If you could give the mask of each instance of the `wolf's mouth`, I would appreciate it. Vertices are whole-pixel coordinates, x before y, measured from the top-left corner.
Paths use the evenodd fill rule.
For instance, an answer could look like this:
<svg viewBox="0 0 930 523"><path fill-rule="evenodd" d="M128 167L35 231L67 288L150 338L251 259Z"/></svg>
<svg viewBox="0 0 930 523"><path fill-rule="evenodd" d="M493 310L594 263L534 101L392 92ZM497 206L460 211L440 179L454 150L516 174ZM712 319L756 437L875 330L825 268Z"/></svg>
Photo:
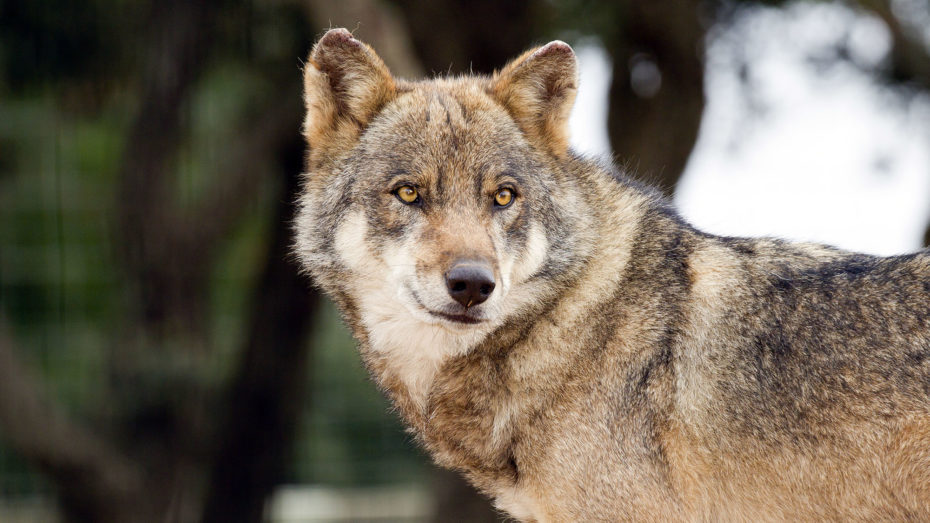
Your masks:
<svg viewBox="0 0 930 523"><path fill-rule="evenodd" d="M406 287L412 297L417 305L432 316L446 320L451 322L472 325L481 323L485 321L485 319L477 318L469 314L451 314L432 310L424 304L415 290L408 285Z"/></svg>
<svg viewBox="0 0 930 523"><path fill-rule="evenodd" d="M434 316L438 317L454 322L466 324L477 324L482 322L483 320L475 318L469 315L461 314L463 315L455 315L432 311L428 309L426 309L428 313Z"/></svg>

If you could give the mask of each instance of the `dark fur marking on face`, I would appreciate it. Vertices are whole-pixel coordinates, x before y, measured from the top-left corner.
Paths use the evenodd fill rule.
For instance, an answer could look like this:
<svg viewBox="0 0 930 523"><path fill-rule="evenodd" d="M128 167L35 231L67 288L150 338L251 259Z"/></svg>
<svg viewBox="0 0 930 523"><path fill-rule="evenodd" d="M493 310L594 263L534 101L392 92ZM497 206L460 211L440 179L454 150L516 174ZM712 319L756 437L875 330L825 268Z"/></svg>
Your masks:
<svg viewBox="0 0 930 523"><path fill-rule="evenodd" d="M526 169L522 166L515 166L519 163L512 158L506 158L503 164L511 166L496 175L496 179L500 185L500 183L505 183L508 179L512 179L516 183L517 194L520 195L522 188L528 188L530 185L526 177L522 173ZM543 189L547 194L548 192L542 184L537 184L533 189ZM490 170L490 168L485 170Z"/></svg>
<svg viewBox="0 0 930 523"><path fill-rule="evenodd" d="M566 269L578 261L571 254L573 249L572 240L576 232L568 222L562 220L559 216L551 217L557 213L548 212L549 208L533 212L537 215L544 214L542 220L548 232L547 237L550 246L547 259L542 268L536 273L535 277L544 280L557 280ZM548 220L545 215L549 215Z"/></svg>
<svg viewBox="0 0 930 523"><path fill-rule="evenodd" d="M445 115L446 125L448 126L450 137L449 145L453 151L458 150L460 138L459 140L458 132L452 122L451 115L448 104L450 97L461 109L461 104L456 100L443 93L436 96L438 101L445 111Z"/></svg>
<svg viewBox="0 0 930 523"><path fill-rule="evenodd" d="M448 199L448 195L446 193L446 177L449 176L446 164L442 164L437 168L435 183L435 190L436 198L443 199L443 200Z"/></svg>
<svg viewBox="0 0 930 523"><path fill-rule="evenodd" d="M515 247L523 248L527 238L530 225L530 215L531 211L525 205L519 207L517 216L513 218L504 230L511 242L516 242ZM513 209L501 209L495 212L514 212Z"/></svg>
<svg viewBox="0 0 930 523"><path fill-rule="evenodd" d="M404 176L409 176L410 174L408 169L400 167L395 167L385 172L382 178L385 181L390 181L396 178Z"/></svg>
<svg viewBox="0 0 930 523"><path fill-rule="evenodd" d="M477 199L479 206L486 202L483 202L485 195L484 189L485 179L485 171L481 170L474 173L474 194Z"/></svg>

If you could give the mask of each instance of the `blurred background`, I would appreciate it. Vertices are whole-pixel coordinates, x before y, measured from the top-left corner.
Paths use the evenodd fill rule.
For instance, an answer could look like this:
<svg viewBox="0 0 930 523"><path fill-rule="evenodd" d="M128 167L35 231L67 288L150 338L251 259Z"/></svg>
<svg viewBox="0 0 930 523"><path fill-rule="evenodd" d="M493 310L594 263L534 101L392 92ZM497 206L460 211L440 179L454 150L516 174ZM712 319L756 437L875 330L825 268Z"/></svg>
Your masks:
<svg viewBox="0 0 930 523"><path fill-rule="evenodd" d="M365 373L351 340L332 305L313 290L289 257L290 225L302 162L300 68L313 42L328 27L346 27L374 47L398 77L492 71L531 45L559 38L573 44L581 63L581 89L572 121L573 144L590 155L608 155L635 176L659 185L694 223L710 232L813 240L880 255L913 251L930 242L930 8L929 0L771 1L416 0L270 1L0 0L0 521L174 522L351 521L496 521L500 516L455 475L438 471L413 443Z"/></svg>

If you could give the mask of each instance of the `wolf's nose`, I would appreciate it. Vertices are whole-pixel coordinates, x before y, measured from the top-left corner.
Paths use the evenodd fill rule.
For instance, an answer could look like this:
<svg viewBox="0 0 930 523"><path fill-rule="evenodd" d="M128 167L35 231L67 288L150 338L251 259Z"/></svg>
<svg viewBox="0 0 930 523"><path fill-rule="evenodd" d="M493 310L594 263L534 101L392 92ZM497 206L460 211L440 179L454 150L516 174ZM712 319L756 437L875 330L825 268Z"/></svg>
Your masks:
<svg viewBox="0 0 930 523"><path fill-rule="evenodd" d="M480 262L469 261L457 263L445 274L446 285L450 296L466 308L482 303L488 299L495 287L493 272L489 266Z"/></svg>

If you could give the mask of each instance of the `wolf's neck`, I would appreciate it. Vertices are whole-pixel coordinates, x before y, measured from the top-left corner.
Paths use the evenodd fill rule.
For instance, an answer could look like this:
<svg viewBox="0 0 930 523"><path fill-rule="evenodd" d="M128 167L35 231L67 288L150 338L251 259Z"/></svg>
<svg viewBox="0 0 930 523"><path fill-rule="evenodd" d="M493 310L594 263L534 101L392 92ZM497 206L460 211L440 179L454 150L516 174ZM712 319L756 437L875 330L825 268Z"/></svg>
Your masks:
<svg viewBox="0 0 930 523"><path fill-rule="evenodd" d="M473 481L489 490L496 484L508 484L518 465L523 432L533 425L533 417L562 402L582 369L591 368L593 354L600 354L608 344L615 344L615 352L631 348L630 343L618 343L612 335L639 337L644 327L636 321L616 327L599 324L600 312L615 306L618 289L630 280L629 270L646 207L632 201L622 208L625 214L611 220L605 219L608 209L593 223L598 226L590 231L593 248L575 275L560 285L557 292L517 317L475 347L441 367L429 389L429 410L418 428L425 443L439 463L467 469ZM622 206L624 194L617 198Z"/></svg>
<svg viewBox="0 0 930 523"><path fill-rule="evenodd" d="M428 393L437 373L445 362L452 358L465 353L485 337L488 329L477 329L470 331L456 331L437 325L428 325L412 317L405 311L394 308L373 307L363 313L362 321L367 331L367 342L363 350L363 356L381 386L388 390L402 411L414 410L417 414L425 412ZM405 412L405 416L411 417L415 412Z"/></svg>

